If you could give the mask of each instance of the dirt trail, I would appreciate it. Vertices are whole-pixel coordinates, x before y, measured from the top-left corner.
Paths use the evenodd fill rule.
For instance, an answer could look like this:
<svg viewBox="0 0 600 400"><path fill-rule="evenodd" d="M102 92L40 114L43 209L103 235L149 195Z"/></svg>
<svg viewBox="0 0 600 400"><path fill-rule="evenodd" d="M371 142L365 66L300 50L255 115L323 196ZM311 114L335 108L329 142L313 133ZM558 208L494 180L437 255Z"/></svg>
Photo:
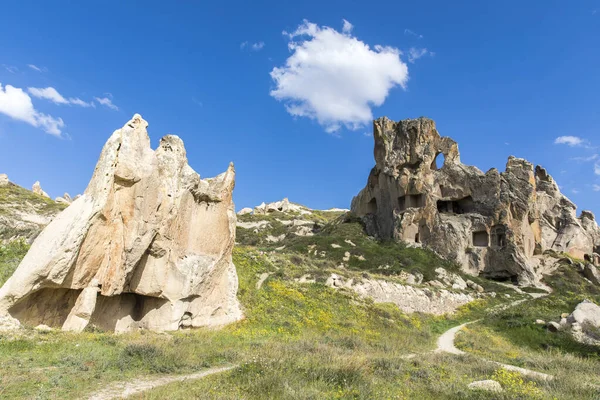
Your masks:
<svg viewBox="0 0 600 400"><path fill-rule="evenodd" d="M225 367L215 368L196 373L184 375L173 375L160 377L152 379L150 378L142 378L127 382L121 382L113 383L108 387L92 394L88 398L88 400L104 400L121 399L153 389L162 386L175 382L200 379L210 375L228 371L237 367L235 366L229 366Z"/></svg>
<svg viewBox="0 0 600 400"><path fill-rule="evenodd" d="M466 326L478 322L479 320L471 321L452 328L443 333L438 339L437 346L435 352L443 352L458 355L468 354L458 348L454 345L456 334L462 330ZM553 376L551 375L511 365L483 359L486 361L500 366L508 370L515 371L532 378L543 380L552 380ZM500 311L517 305L527 300L525 298L500 307L493 311ZM537 298L545 296L545 294L533 293L528 294L533 298Z"/></svg>

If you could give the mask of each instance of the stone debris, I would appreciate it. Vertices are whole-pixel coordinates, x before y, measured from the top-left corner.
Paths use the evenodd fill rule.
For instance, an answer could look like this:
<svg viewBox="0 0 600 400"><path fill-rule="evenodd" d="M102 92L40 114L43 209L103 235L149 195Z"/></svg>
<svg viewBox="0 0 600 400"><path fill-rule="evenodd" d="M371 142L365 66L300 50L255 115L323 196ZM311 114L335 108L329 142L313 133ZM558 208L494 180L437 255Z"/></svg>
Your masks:
<svg viewBox="0 0 600 400"><path fill-rule="evenodd" d="M182 139L171 135L163 137L157 150L151 150L146 121L136 114L124 127L114 132L105 145L91 180L84 194L55 218L37 238L13 275L0 290L0 326L24 324L34 326L42 324L67 330L80 331L90 324L107 331L125 332L140 329L163 331L205 326L220 326L240 319L242 315L236 296L238 282L232 254L235 237L236 216L231 198L236 175L232 164L225 173L214 178L202 179L188 164ZM41 186L37 182L33 190L42 193Z"/></svg>

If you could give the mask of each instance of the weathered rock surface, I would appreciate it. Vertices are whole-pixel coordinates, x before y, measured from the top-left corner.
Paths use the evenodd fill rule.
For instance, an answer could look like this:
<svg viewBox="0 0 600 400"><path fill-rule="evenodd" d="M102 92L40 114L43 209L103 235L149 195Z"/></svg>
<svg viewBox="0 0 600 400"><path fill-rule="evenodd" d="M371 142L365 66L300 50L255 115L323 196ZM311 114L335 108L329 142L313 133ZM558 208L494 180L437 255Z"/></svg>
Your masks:
<svg viewBox="0 0 600 400"><path fill-rule="evenodd" d="M483 380L481 381L475 381L469 384L468 388L472 390L478 390L494 392L500 392L504 391L500 383L496 381L492 380Z"/></svg>
<svg viewBox="0 0 600 400"><path fill-rule="evenodd" d="M38 195L50 198L50 196L42 189L39 181L37 181L33 184L32 188L32 192Z"/></svg>
<svg viewBox="0 0 600 400"><path fill-rule="evenodd" d="M465 272L490 278L509 279L523 283L535 283L548 266L539 260L545 250L550 249L600 264L600 257L594 254L600 251L600 230L592 213L585 211L576 217L576 206L562 194L553 178L541 166L535 167L525 160L510 156L504 173L493 168L485 173L476 168L461 163L457 143L447 137L440 137L432 120L424 118L395 122L385 118L374 121L375 155L376 165L371 172L366 186L352 201L352 211L363 218L369 234L383 238L422 243L443 256L459 263Z"/></svg>
<svg viewBox="0 0 600 400"><path fill-rule="evenodd" d="M8 175L6 174L0 174L0 187L7 186L9 183Z"/></svg>
<svg viewBox="0 0 600 400"><path fill-rule="evenodd" d="M102 329L120 332L144 328L160 331L203 326L218 326L240 319L242 315L236 296L237 277L231 254L234 243L236 217L232 200L235 173L232 164L224 174L204 180L189 167L183 142L176 136L165 136L156 151L151 150L146 121L136 114L124 127L114 132L105 145L86 192L54 219L38 237L16 271L0 290L0 320L3 326L9 326L17 320L32 327L41 324L79 332L90 324Z"/></svg>
<svg viewBox="0 0 600 400"><path fill-rule="evenodd" d="M353 279L347 279L337 274L331 274L325 284L330 287L335 288L344 288L352 290L361 296L372 300L377 303L392 303L396 305L403 311L407 313L419 312L440 315L453 312L459 307L476 299L472 295L463 293L455 293L444 289L436 291L425 288L423 289L388 281L372 279L362 279L356 283Z"/></svg>

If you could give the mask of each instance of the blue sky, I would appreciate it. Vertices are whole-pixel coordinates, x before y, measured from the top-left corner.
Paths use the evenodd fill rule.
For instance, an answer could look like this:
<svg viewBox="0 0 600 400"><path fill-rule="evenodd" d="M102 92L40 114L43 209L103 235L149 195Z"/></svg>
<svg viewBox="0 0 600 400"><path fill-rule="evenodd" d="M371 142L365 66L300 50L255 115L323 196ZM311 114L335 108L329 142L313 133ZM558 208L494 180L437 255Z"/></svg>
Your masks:
<svg viewBox="0 0 600 400"><path fill-rule="evenodd" d="M0 173L7 173L12 181L29 188L37 179L51 196L84 191L105 140L137 112L149 122L149 131L154 147L164 134L175 133L184 139L191 166L205 178L223 172L232 160L237 170L235 200L237 209L286 197L314 208L348 207L353 196L363 187L374 162L370 119L385 116L395 120L425 116L435 119L439 132L458 141L463 162L486 170L495 167L503 171L509 154L525 158L548 169L566 194L581 208L600 214L600 72L600 0L471 2L423 1L233 2L147 1L144 6L118 1L88 2L22 0L3 4L0 38Z"/></svg>

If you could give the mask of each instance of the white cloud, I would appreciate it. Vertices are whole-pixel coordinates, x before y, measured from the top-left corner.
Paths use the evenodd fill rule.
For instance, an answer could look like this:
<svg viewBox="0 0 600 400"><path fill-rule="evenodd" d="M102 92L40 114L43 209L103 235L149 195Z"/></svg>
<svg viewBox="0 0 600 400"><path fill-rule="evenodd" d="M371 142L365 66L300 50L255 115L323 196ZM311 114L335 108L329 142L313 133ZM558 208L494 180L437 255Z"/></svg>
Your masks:
<svg viewBox="0 0 600 400"><path fill-rule="evenodd" d="M48 70L44 67L39 67L33 64L28 64L28 67L33 70L37 72L45 72Z"/></svg>
<svg viewBox="0 0 600 400"><path fill-rule="evenodd" d="M30 94L35 97L38 98L49 100L57 104L70 104L56 89L52 87L42 88L35 88L31 87L27 89Z"/></svg>
<svg viewBox="0 0 600 400"><path fill-rule="evenodd" d="M581 192L577 189L573 189L570 191L574 194L577 194Z"/></svg>
<svg viewBox="0 0 600 400"><path fill-rule="evenodd" d="M345 33L350 33L353 29L353 24L352 24L348 21L344 19L343 20L343 25L342 32Z"/></svg>
<svg viewBox="0 0 600 400"><path fill-rule="evenodd" d="M423 37L423 35L417 33L409 29L405 29L404 32L404 34L410 36L414 36L420 39L424 38Z"/></svg>
<svg viewBox="0 0 600 400"><path fill-rule="evenodd" d="M574 136L560 136L555 139L554 144L565 144L572 147L579 146L583 145L586 141L584 139Z"/></svg>
<svg viewBox="0 0 600 400"><path fill-rule="evenodd" d="M284 103L289 114L300 117L306 117L317 120L329 133L337 132L342 126L352 129L358 129L370 123L373 118L371 107L383 104L391 89L397 86L405 87L408 77L408 67L400 58L401 53L397 48L378 46L373 48L347 33L338 31L329 27L321 27L305 20L293 33L283 32L289 39L288 48L292 53L283 66L274 68L270 74L276 86L270 93L272 97Z"/></svg>
<svg viewBox="0 0 600 400"><path fill-rule="evenodd" d="M0 113L19 121L25 122L35 127L39 127L48 133L61 138L62 131L61 130L65 125L61 118L55 118L49 115L41 113L34 108L31 98L23 89L14 87L10 85L6 85L4 89L0 83Z"/></svg>
<svg viewBox="0 0 600 400"><path fill-rule="evenodd" d="M425 48L417 48L411 47L408 52L408 61L412 63L413 63L420 58L424 56L429 55L433 56L434 53L430 52Z"/></svg>
<svg viewBox="0 0 600 400"><path fill-rule="evenodd" d="M598 163L597 162L594 166L594 172L596 175L600 175L600 164Z"/></svg>
<svg viewBox="0 0 600 400"><path fill-rule="evenodd" d="M78 98L69 98L67 99L60 94L56 89L52 87L42 88L35 88L31 87L27 89L29 93L33 96L37 98L44 99L54 102L56 104L61 105L68 104L75 105L87 108L88 107L95 107L95 104L92 102L86 102Z"/></svg>
<svg viewBox="0 0 600 400"><path fill-rule="evenodd" d="M600 185L598 184L593 184L592 186L592 190L598 192L600 192Z"/></svg>
<svg viewBox="0 0 600 400"><path fill-rule="evenodd" d="M259 51L263 49L265 45L266 44L262 41L254 43L250 43L247 41L245 41L240 44L240 49L242 50L247 48L250 50L255 51Z"/></svg>
<svg viewBox="0 0 600 400"><path fill-rule="evenodd" d="M103 105L113 110L117 111L120 109L115 105L113 104L111 99L107 97L101 98L97 97L93 98L101 105Z"/></svg>

